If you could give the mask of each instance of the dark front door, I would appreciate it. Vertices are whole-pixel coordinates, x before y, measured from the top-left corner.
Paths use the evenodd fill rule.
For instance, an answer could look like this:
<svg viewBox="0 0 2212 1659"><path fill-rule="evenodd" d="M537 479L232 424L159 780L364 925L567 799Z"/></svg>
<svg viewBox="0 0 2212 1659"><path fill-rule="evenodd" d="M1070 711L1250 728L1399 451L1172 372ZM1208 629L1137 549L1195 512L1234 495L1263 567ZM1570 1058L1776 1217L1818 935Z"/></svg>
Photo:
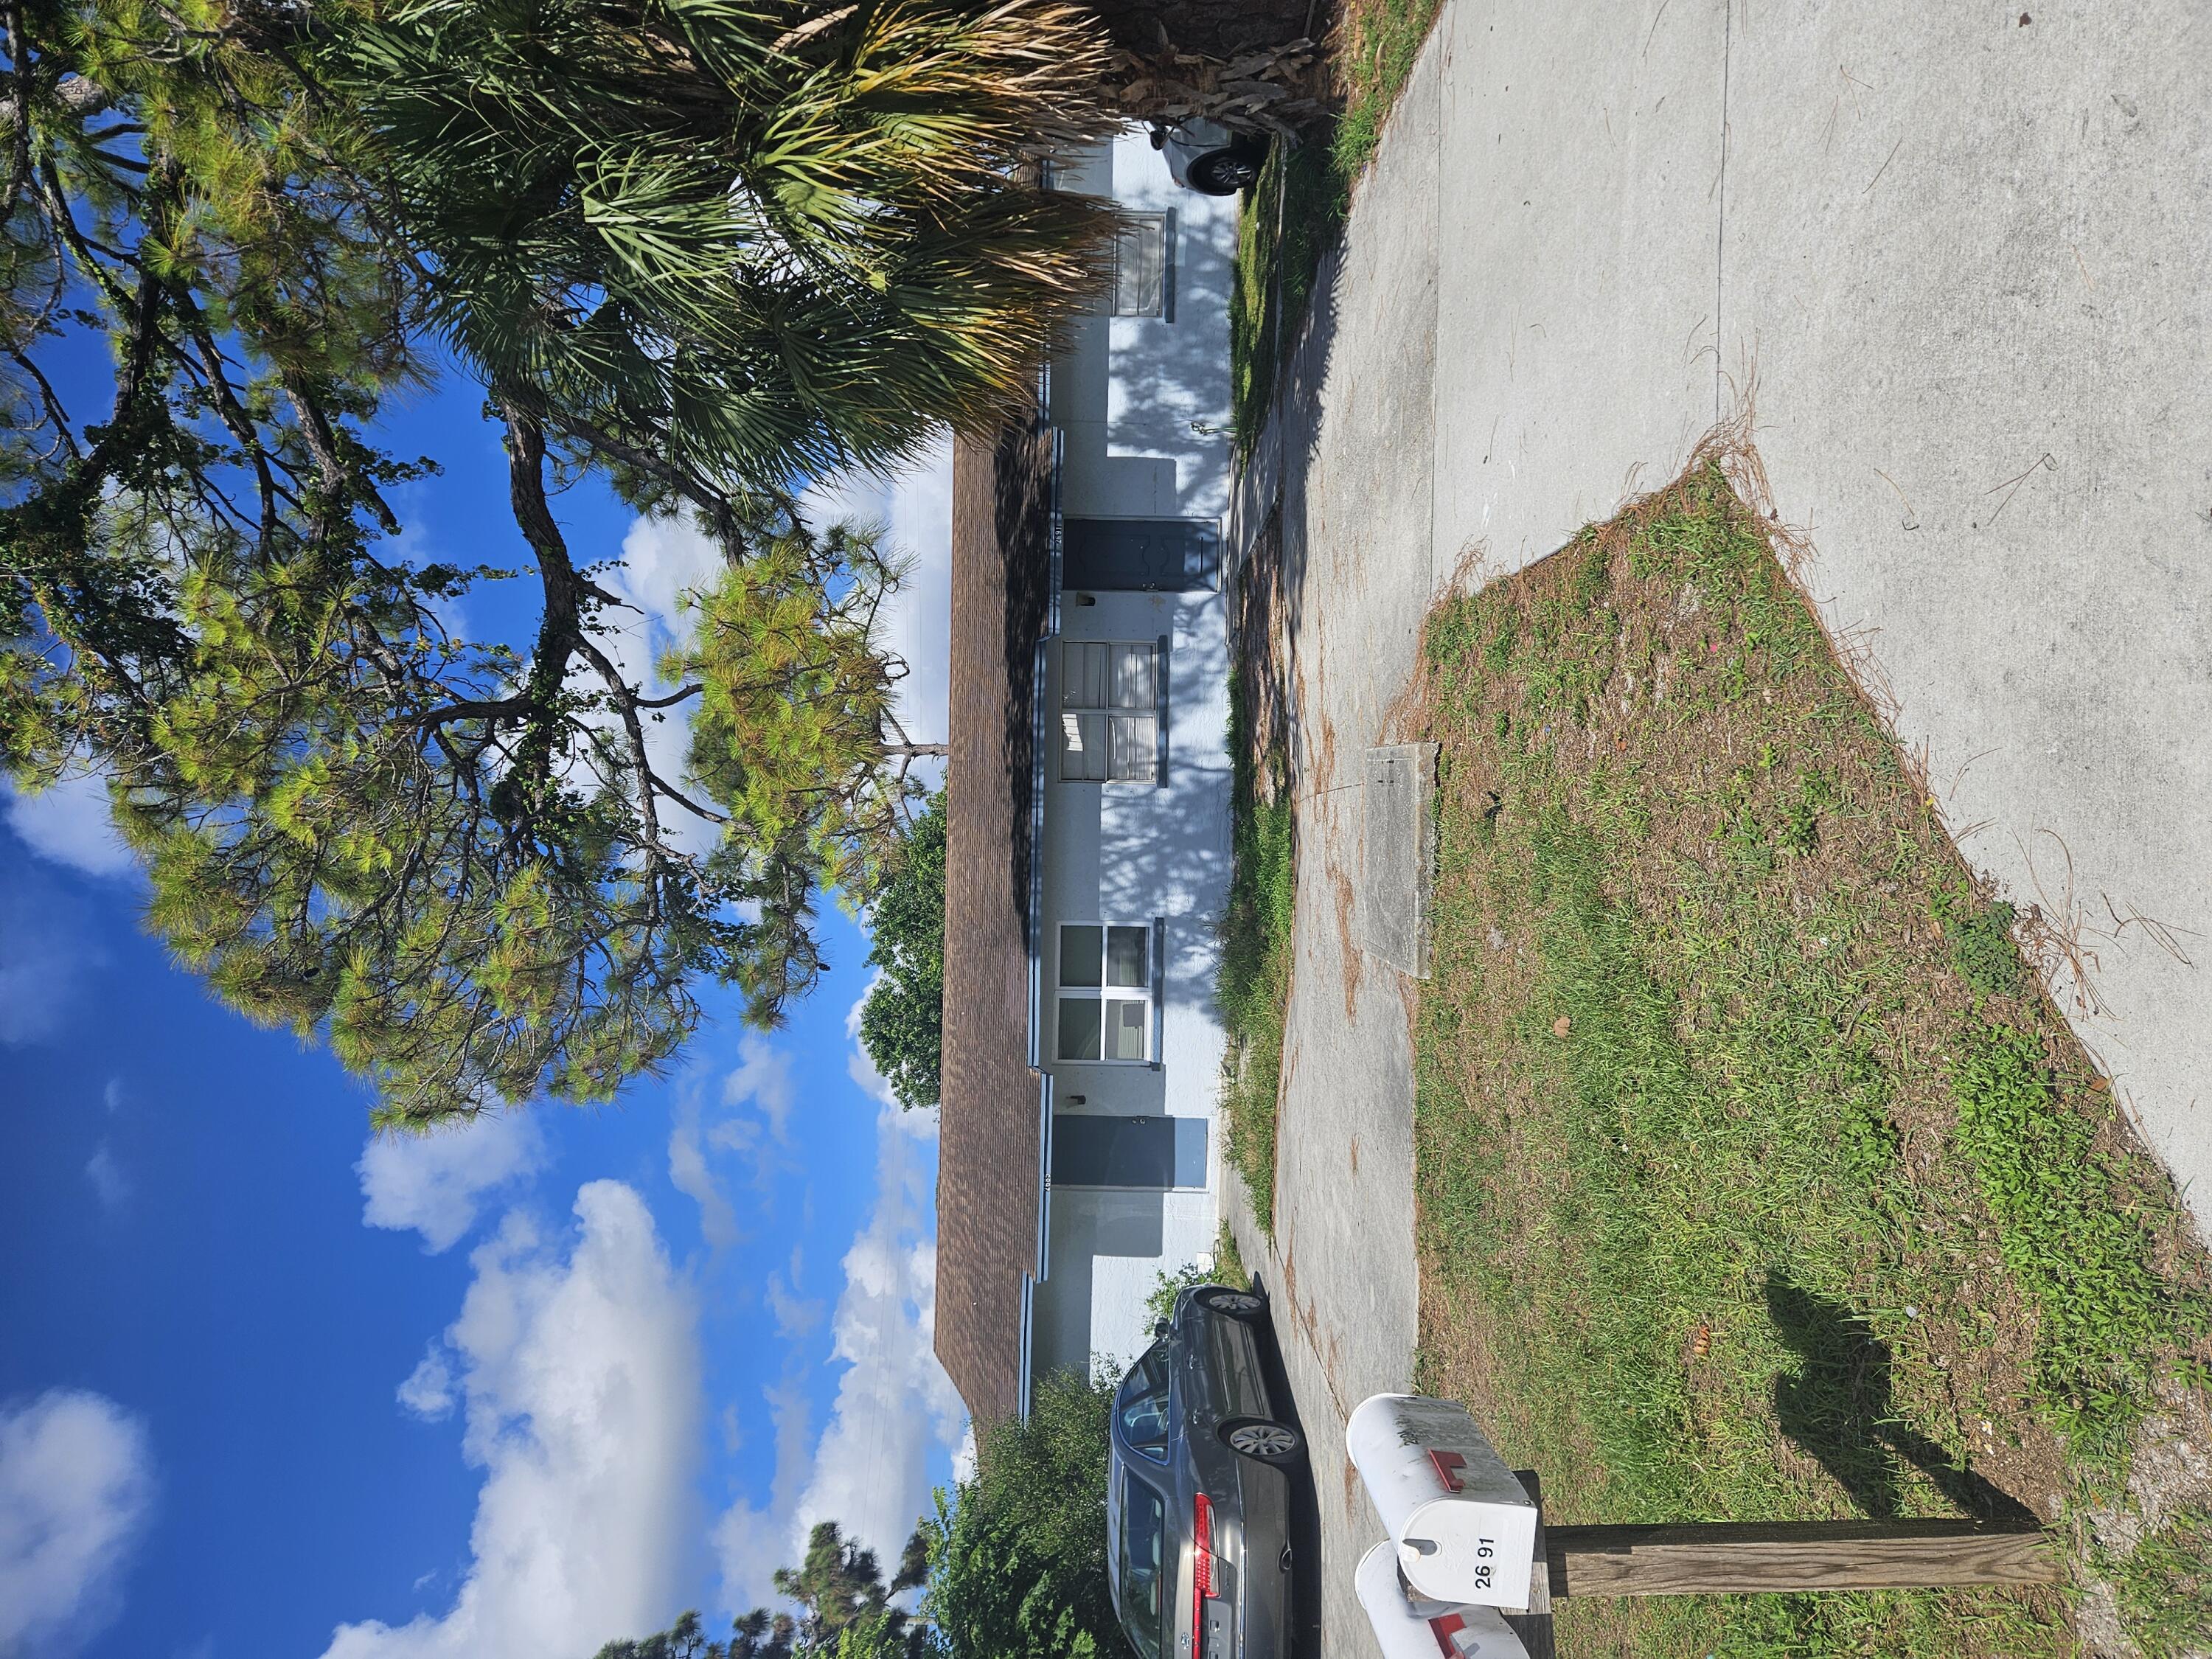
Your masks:
<svg viewBox="0 0 2212 1659"><path fill-rule="evenodd" d="M1220 538L1218 521L1211 519L1067 519L1063 524L1063 587L1076 590L1121 591L1210 591L1218 585Z"/></svg>
<svg viewBox="0 0 2212 1659"><path fill-rule="evenodd" d="M1206 1121L1201 1119L1056 1114L1054 1118L1051 1177L1054 1185L1148 1188L1204 1186L1206 1180Z"/></svg>

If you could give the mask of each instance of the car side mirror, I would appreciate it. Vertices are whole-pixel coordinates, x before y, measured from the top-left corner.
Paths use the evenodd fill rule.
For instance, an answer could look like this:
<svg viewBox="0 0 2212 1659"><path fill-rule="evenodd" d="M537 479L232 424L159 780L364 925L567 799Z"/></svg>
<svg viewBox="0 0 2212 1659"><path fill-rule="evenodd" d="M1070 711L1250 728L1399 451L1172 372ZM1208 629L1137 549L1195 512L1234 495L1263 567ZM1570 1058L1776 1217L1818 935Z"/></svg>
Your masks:
<svg viewBox="0 0 2212 1659"><path fill-rule="evenodd" d="M1155 1322L1152 1333L1156 1339L1167 1337L1170 1330L1170 1322L1164 1319Z"/></svg>

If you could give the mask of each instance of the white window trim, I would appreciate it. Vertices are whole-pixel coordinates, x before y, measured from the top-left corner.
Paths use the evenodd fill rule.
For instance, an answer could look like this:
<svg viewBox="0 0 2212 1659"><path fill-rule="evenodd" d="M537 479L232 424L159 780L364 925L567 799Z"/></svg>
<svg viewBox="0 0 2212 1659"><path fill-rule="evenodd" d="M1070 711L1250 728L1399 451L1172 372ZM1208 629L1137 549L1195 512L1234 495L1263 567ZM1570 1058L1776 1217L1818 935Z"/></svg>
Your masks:
<svg viewBox="0 0 2212 1659"><path fill-rule="evenodd" d="M1150 1066L1158 1064L1159 1011L1155 994L1159 973L1158 931L1154 924L1084 919L1059 921L1056 932L1051 1053L1054 1065L1099 1065L1121 1066ZM1060 1054L1061 1006L1069 1001L1085 1001L1100 1006L1099 1054L1091 1058L1070 1058ZM1104 1005L1108 1000L1140 1005L1143 1052L1136 1057L1109 1056L1104 1052ZM1097 928L1100 937L1099 986L1069 986L1064 982L1066 959L1066 934L1070 928ZM1139 932L1145 943L1139 985L1105 985L1105 969L1110 952L1111 929Z"/></svg>

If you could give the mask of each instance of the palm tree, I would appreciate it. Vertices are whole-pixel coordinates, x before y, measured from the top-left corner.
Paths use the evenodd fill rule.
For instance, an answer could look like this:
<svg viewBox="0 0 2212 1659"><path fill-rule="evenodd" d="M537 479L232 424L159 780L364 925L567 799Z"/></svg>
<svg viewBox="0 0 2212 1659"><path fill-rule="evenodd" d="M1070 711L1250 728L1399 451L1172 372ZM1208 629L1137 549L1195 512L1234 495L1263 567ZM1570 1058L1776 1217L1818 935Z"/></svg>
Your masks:
<svg viewBox="0 0 2212 1659"><path fill-rule="evenodd" d="M1029 387L1049 337L1088 304L1114 222L1105 204L1041 187L1038 157L1109 135L1121 118L1103 88L1109 52L1096 18L1061 0L402 0L344 39L342 77L388 157L388 184L410 235L427 251L436 323L502 398L615 463L645 466L696 500L738 484L773 487L839 465L884 463L913 450L936 422L986 429Z"/></svg>

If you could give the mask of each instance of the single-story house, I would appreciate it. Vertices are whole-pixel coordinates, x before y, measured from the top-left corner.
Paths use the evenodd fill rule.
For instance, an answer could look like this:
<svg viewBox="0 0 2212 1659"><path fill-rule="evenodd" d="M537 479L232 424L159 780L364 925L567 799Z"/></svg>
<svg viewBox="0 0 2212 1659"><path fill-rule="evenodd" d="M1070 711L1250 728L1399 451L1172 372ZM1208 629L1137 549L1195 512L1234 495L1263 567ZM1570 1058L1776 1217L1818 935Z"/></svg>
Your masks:
<svg viewBox="0 0 2212 1659"><path fill-rule="evenodd" d="M1228 305L1237 203L1181 190L1139 131L1057 167L1059 186L1114 198L1127 214L1109 296L1049 362L1036 420L990 444L957 443L953 477L946 930L935 1343L945 1369L979 1420L1027 1413L1033 1379L1054 1368L1132 1359L1151 1339L1145 1304L1162 1273L1207 1256L1217 1232L1220 1135L1216 1116L1224 1039L1212 1001L1230 866L1229 650L1220 562L1229 480Z"/></svg>

